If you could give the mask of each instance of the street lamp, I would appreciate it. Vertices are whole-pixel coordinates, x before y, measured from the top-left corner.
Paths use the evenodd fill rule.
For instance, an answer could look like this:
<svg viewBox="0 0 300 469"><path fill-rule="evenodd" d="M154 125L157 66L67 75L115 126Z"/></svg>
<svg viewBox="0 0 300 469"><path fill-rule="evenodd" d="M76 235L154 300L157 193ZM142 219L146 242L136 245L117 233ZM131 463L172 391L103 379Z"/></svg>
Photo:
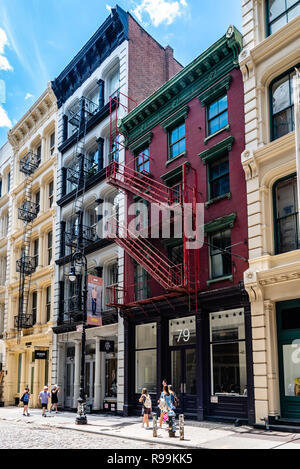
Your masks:
<svg viewBox="0 0 300 469"><path fill-rule="evenodd" d="M82 271L82 267L84 267L83 290L82 326L81 354L80 388L80 394L78 400L77 410L77 414L75 422L78 425L87 425L86 406L86 401L84 387L85 389L85 364L86 342L86 333L87 311L87 301L88 285L87 264L87 260L85 255L81 251L77 251L72 255L73 264L70 271L69 276L69 280L74 283Z"/></svg>

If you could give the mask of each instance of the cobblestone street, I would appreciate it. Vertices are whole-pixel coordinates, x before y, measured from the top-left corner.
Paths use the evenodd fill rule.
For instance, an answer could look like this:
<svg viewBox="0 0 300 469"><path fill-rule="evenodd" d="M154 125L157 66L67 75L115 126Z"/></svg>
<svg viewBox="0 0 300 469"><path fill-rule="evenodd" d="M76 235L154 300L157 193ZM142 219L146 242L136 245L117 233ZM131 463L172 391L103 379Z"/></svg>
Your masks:
<svg viewBox="0 0 300 469"><path fill-rule="evenodd" d="M170 447L166 445L137 442L113 437L82 433L75 430L66 430L48 427L46 428L32 423L18 422L0 421L0 449L169 449Z"/></svg>

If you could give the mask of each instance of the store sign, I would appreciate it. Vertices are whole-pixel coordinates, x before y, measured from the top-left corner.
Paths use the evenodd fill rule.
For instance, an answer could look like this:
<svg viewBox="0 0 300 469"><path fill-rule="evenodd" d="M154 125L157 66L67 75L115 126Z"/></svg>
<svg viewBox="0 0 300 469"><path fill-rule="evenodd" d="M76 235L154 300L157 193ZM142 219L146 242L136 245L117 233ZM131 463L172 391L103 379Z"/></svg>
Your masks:
<svg viewBox="0 0 300 469"><path fill-rule="evenodd" d="M87 324L93 326L102 326L102 299L103 279L95 276L89 275L88 278L88 284L87 307Z"/></svg>
<svg viewBox="0 0 300 469"><path fill-rule="evenodd" d="M43 351L35 350L34 355L35 360L47 360L48 354L48 352L47 351Z"/></svg>
<svg viewBox="0 0 300 469"><path fill-rule="evenodd" d="M102 340L104 341L100 341L100 352L106 352L108 354L113 354L114 352L114 348L115 344L114 341L108 341Z"/></svg>

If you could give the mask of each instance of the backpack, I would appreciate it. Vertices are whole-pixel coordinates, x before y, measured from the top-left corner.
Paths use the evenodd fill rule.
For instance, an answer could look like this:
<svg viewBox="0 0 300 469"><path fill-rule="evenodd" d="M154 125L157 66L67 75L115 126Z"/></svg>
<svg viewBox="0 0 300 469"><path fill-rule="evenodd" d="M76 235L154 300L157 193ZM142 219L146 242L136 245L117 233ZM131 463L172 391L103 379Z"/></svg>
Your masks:
<svg viewBox="0 0 300 469"><path fill-rule="evenodd" d="M152 403L151 399L149 395L146 395L146 398L144 404L145 408L149 409L152 408Z"/></svg>

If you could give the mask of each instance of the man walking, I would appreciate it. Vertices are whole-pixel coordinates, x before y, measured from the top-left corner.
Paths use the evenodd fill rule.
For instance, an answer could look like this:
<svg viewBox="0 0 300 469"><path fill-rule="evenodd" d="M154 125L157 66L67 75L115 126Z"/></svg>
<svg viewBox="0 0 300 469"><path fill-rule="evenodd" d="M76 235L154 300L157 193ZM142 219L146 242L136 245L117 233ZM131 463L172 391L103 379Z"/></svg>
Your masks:
<svg viewBox="0 0 300 469"><path fill-rule="evenodd" d="M46 417L46 411L48 407L48 403L50 396L50 392L49 394L48 387L46 386L44 386L44 390L40 392L39 396L40 402L41 400L42 410L42 416L45 417Z"/></svg>

